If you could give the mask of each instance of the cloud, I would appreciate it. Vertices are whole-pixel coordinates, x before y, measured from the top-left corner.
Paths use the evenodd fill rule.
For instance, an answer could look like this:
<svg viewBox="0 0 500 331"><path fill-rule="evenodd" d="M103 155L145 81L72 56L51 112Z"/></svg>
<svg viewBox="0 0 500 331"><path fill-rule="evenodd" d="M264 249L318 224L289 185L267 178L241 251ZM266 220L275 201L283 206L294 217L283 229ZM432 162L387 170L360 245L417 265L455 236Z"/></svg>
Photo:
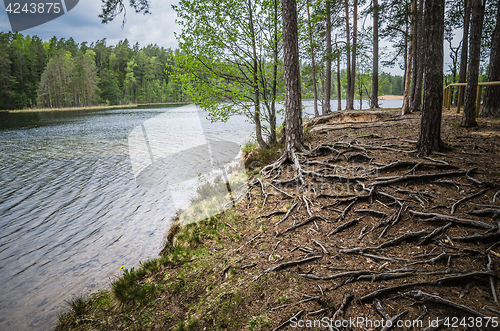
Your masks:
<svg viewBox="0 0 500 331"><path fill-rule="evenodd" d="M108 45L115 45L121 40L127 38L132 45L137 42L142 46L155 43L166 48L176 48L178 44L173 32L180 32L180 26L175 23L176 14L170 5L177 4L177 0L170 0L164 1L160 0L152 1L150 9L151 13L146 15L135 13L133 8L127 7L126 22L122 30L122 17L117 17L112 23L102 24L98 16L101 12L101 0L85 0L79 2L76 7L64 15L52 21L21 32L25 35L36 35L44 40L48 40L54 36L67 39L71 37L78 43L86 41L90 43L105 38ZM11 31L9 21L5 10L0 10L0 31L5 32Z"/></svg>

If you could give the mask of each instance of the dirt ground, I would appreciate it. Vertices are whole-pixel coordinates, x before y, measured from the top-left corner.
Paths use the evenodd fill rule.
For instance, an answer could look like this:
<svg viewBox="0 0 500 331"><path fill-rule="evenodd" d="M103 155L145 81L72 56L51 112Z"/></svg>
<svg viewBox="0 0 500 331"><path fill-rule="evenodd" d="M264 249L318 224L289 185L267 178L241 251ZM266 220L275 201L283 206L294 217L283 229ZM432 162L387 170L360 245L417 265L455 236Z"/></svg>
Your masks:
<svg viewBox="0 0 500 331"><path fill-rule="evenodd" d="M479 127L468 129L460 127L461 117L454 110L444 111L441 136L448 148L429 157L419 157L414 153L420 122L420 113L401 117L398 112L379 110L374 112L353 112L352 116L343 113L312 120L306 124L306 140L312 152L300 155L303 183L290 164L253 181L248 194L235 206L221 216L191 227L199 240L190 247L204 253L193 253L177 264L170 264L140 281L161 283L168 289L157 294L145 305L120 310L97 307L98 294L84 317L69 314L59 325L58 329L208 330L500 330L500 306L495 297L499 291L500 257L500 162L500 119L478 119ZM146 320L145 311L153 317Z"/></svg>

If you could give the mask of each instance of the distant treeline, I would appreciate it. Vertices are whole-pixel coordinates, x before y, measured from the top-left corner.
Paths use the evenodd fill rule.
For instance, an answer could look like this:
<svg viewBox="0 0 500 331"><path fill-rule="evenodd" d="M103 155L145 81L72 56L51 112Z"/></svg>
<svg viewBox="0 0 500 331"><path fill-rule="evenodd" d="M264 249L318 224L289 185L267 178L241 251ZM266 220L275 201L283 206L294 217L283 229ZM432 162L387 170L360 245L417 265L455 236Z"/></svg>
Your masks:
<svg viewBox="0 0 500 331"><path fill-rule="evenodd" d="M181 82L169 78L175 67L179 50L167 49L151 44L141 48L138 43L132 46L126 38L114 46L108 46L105 39L90 43L84 42L78 44L71 38L67 39L54 37L48 41L42 41L39 37L10 33L0 33L0 109L5 109L78 107L104 104L113 105L136 103L157 103L189 101L187 95L183 94ZM403 95L403 77L382 73L379 76L379 94ZM305 62L301 68L304 97L312 97L311 66ZM332 80L333 99L337 98L336 89ZM342 85L346 80L346 72L342 70ZM324 84L324 77L319 76L319 83Z"/></svg>
<svg viewBox="0 0 500 331"><path fill-rule="evenodd" d="M72 39L58 39L54 37L48 41L43 41L36 36L8 33L0 33L0 109L17 109L37 107L49 107L54 108L87 106L99 104L157 103L186 101L179 83L169 79L170 70L175 66L175 51L154 45L150 45L141 48L138 43L132 46L126 38L115 46L108 46L105 39L90 44L83 42L79 44Z"/></svg>

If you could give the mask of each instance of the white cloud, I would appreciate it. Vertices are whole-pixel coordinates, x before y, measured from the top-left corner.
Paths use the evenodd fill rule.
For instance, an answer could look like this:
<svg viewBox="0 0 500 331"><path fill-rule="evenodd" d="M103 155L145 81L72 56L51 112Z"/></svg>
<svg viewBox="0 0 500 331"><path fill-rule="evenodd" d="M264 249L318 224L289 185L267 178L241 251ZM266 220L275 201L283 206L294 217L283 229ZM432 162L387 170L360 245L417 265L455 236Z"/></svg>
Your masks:
<svg viewBox="0 0 500 331"><path fill-rule="evenodd" d="M177 4L176 0L159 1L161 0L151 1L150 14L146 15L135 13L133 8L127 7L126 23L123 29L121 27L122 17L117 17L112 23L102 24L98 16L101 12L101 0L81 0L76 7L64 15L54 20L39 26L20 32L25 35L36 35L44 40L48 40L54 36L67 39L71 37L78 43L86 41L90 43L105 38L108 45L115 45L121 40L127 38L132 45L138 42L142 46L152 43L167 48L177 48L177 41L174 35L174 31L180 31L180 27L175 22L176 14L170 5ZM5 10L0 10L0 31L5 32L11 31L9 21Z"/></svg>

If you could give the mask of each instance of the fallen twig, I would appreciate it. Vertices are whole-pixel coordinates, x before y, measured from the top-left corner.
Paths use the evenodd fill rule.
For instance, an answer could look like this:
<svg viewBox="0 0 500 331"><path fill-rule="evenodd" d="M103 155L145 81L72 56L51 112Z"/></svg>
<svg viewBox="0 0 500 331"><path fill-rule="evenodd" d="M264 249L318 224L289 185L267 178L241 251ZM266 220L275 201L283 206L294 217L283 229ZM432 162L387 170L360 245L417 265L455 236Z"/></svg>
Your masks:
<svg viewBox="0 0 500 331"><path fill-rule="evenodd" d="M313 239L312 241L320 247L325 254L330 255L330 253L322 244L317 241L318 240Z"/></svg>

